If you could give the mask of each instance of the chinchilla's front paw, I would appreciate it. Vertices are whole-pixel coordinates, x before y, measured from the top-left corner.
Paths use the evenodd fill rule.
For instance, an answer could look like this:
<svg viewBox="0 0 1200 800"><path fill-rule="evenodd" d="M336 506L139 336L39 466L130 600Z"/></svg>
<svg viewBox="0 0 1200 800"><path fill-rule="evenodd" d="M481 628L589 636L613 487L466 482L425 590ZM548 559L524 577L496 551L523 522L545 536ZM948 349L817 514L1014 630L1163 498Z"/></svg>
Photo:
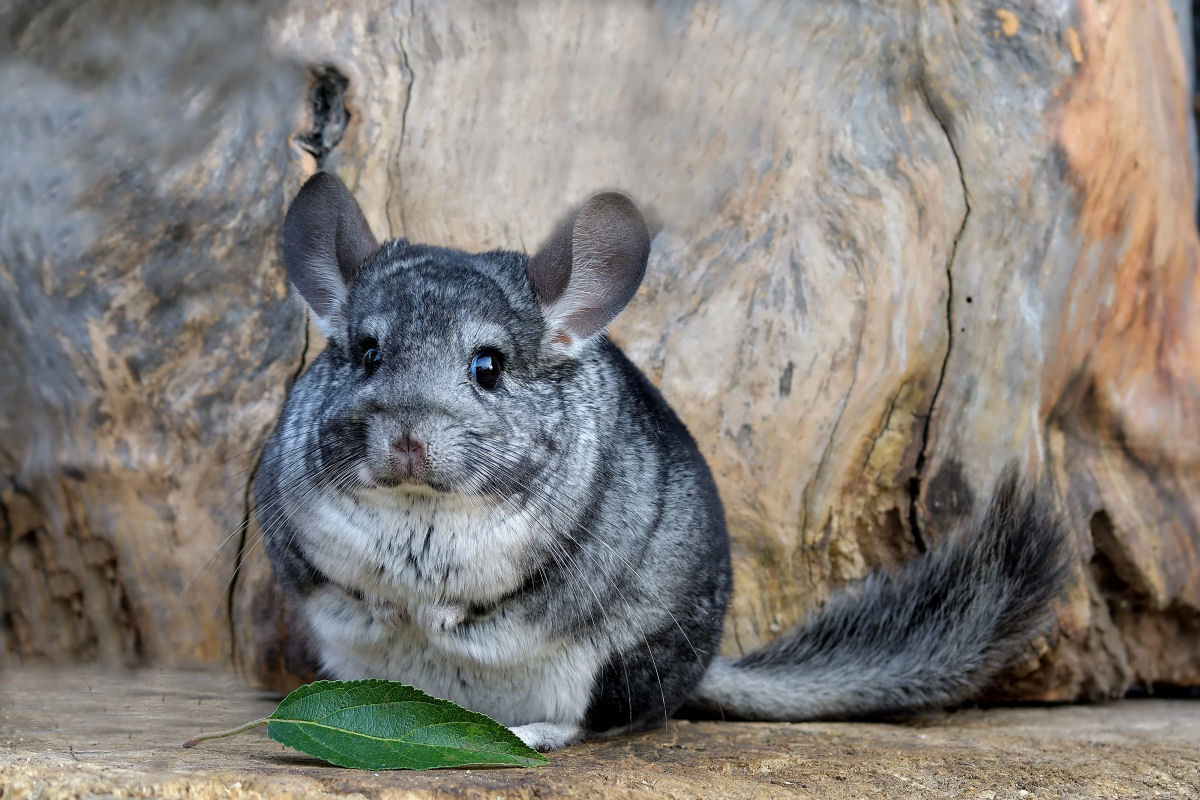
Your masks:
<svg viewBox="0 0 1200 800"><path fill-rule="evenodd" d="M540 722L510 728L510 730L528 746L540 752L547 752L569 746L583 740L584 729L577 725L548 722Z"/></svg>
<svg viewBox="0 0 1200 800"><path fill-rule="evenodd" d="M465 609L462 605L440 604L424 604L416 609L415 620L418 626L430 637L436 637L445 635L461 623L465 617Z"/></svg>

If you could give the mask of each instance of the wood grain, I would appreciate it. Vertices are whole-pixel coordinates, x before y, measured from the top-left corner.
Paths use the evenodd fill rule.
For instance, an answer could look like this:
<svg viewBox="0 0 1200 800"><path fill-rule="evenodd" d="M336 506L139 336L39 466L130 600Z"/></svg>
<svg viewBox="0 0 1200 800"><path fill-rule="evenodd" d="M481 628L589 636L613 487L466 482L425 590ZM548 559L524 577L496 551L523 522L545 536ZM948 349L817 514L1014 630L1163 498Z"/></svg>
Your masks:
<svg viewBox="0 0 1200 800"><path fill-rule="evenodd" d="M44 179L6 165L34 195L55 179L60 221L1 222L4 407L20 411L0 429L7 539L0 591L0 660L228 660L276 687L298 679L304 650L263 555L239 481L217 493L224 463L246 470L290 379L322 345L285 287L273 240L285 201L318 161L296 144L314 123L305 68L332 67L347 79L345 135L321 158L353 187L376 233L469 248L534 248L563 210L597 188L621 187L650 209L656 229L647 281L612 333L680 411L716 472L734 537L736 593L724 648L737 653L770 639L869 568L898 563L946 536L976 507L1003 463L1015 457L1046 481L1074 532L1078 563L1057 624L999 686L996 697L1063 699L1117 695L1133 684L1200 684L1200 288L1187 133L1186 72L1168 2L766 3L752 12L712 3L287 2L265 7L214 36L253 65L251 81L187 67L216 43L176 51L151 44L191 31L179 6L163 5L143 38L100 21L119 2L86 4L61 33L55 9L29 12L0 81L17 86L31 70L52 88L20 97L69 133L62 165L46 154ZM146 91L138 69L103 71L53 60L64 41L94 41L102 30L168 79ZM109 131L104 153L89 133ZM130 108L156 123L130 124Z"/></svg>

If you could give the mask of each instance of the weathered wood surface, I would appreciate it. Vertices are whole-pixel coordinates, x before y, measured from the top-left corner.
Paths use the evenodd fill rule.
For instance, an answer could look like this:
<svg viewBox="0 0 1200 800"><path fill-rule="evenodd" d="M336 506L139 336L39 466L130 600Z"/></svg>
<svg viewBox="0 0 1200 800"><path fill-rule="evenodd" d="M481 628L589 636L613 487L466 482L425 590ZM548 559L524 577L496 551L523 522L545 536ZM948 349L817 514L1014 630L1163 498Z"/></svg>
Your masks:
<svg viewBox="0 0 1200 800"><path fill-rule="evenodd" d="M184 750L179 743L202 731L231 727L272 712L275 701L246 688L226 671L186 672L156 669L120 675L99 670L20 670L0 678L0 791L5 800L66 800L139 797L166 800L228 800L362 798L377 800L573 800L577 798L770 800L944 797L1001 800L1188 798L1200 782L1200 718L1188 700L1125 701L1095 706L975 709L924 718L918 726L844 722L799 724L673 721L657 731L584 744L551 754L549 765L535 769L459 769L415 772L352 770L329 766L268 739L262 729Z"/></svg>
<svg viewBox="0 0 1200 800"><path fill-rule="evenodd" d="M291 3L237 16L158 5L148 20L118 31L118 1L16 12L0 80L14 98L2 175L21 199L0 221L0 381L5 413L0 435L6 537L0 587L0 662L86 658L238 663L267 683L286 684L301 661L252 524L244 538L245 479L288 381L320 346L285 284L274 241L286 199L318 163L299 136L352 186L377 233L472 248L534 246L563 208L598 187L621 186L651 208L659 222L646 285L612 331L693 428L718 477L735 542L737 592L725 647L734 653L769 638L868 568L909 558L973 508L1002 463L1016 455L1048 478L1076 533L1077 567L1055 631L1005 683L1001 695L1055 700L1118 693L1134 683L1200 684L1200 279L1187 130L1186 72L1168 2L772 4L750 13L710 4ZM342 99L350 121L322 112L315 138L306 66L331 65L348 80L345 91L325 72L323 101Z"/></svg>

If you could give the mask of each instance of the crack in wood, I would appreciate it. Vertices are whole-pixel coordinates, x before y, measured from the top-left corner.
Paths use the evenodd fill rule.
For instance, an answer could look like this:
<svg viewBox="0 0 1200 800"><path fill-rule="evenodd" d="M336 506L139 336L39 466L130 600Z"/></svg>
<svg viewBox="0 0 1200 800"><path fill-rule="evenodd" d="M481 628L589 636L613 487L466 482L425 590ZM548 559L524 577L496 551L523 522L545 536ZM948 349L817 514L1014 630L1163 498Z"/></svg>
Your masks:
<svg viewBox="0 0 1200 800"><path fill-rule="evenodd" d="M927 549L926 537L922 533L918 508L924 471L927 463L933 414L943 386L954 342L953 303L954 292L953 269L959 243L971 214L970 196L966 182L964 168L948 123L948 109L940 110L931 93L926 69L928 62L923 56L917 86L928 109L942 131L945 137L954 159L963 196L964 214L953 240L946 265L947 293L945 310L947 331L947 344L930 402L922 427L920 445L913 476L908 480L909 504L909 524L914 543L920 553Z"/></svg>
<svg viewBox="0 0 1200 800"><path fill-rule="evenodd" d="M415 22L415 0L410 0L408 19L404 30L397 35L394 46L408 81L405 91L404 103L401 110L399 132L394 159L398 166L400 152L403 148L407 129L409 112L415 81L415 77L408 54L403 41L404 32ZM392 198L396 184L399 183L398 176L393 176L389 169L385 208L391 235L395 236L397 232L391 221ZM408 232L405 217L403 204L402 202L398 211L400 235L406 237Z"/></svg>

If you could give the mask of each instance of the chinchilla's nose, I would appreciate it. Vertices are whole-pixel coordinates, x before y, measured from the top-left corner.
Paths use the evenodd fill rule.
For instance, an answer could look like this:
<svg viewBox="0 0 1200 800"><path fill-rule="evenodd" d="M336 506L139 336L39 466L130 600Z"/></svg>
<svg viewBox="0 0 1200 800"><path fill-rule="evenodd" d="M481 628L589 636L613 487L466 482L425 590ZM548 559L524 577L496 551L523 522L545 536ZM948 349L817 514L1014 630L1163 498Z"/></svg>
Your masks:
<svg viewBox="0 0 1200 800"><path fill-rule="evenodd" d="M399 455L414 458L423 458L426 447L423 441L410 432L406 432L392 439L391 445L394 452Z"/></svg>
<svg viewBox="0 0 1200 800"><path fill-rule="evenodd" d="M391 440L391 460L397 476L403 480L414 480L420 478L425 469L426 451L426 445L423 439L419 438L410 431L406 431Z"/></svg>

